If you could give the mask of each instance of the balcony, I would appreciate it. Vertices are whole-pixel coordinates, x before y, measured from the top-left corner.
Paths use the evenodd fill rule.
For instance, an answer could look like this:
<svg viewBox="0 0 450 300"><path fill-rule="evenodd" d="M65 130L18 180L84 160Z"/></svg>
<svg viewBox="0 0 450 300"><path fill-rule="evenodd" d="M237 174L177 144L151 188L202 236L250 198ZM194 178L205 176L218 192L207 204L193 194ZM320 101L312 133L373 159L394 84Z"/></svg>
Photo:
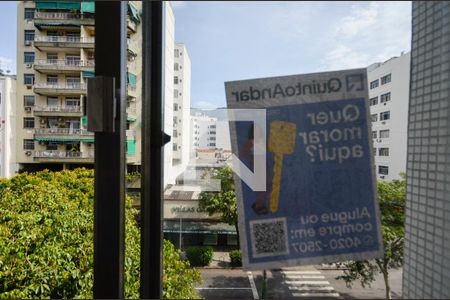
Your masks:
<svg viewBox="0 0 450 300"><path fill-rule="evenodd" d="M87 88L85 84L81 83L54 84L50 83L36 83L34 86L34 92L40 95L52 95L56 96L61 95L83 95L87 93Z"/></svg>
<svg viewBox="0 0 450 300"><path fill-rule="evenodd" d="M95 67L95 60L85 60L87 61L79 60L52 60L42 59L40 60L36 60L34 64L34 69L42 73L54 73L56 72L66 74L70 73L71 74L75 72L89 71L93 72Z"/></svg>
<svg viewBox="0 0 450 300"><path fill-rule="evenodd" d="M76 163L94 163L94 157L93 153L74 152L70 151L48 150L44 150L42 151L34 151L32 155L35 161L44 162L51 162L60 161Z"/></svg>
<svg viewBox="0 0 450 300"><path fill-rule="evenodd" d="M131 141L135 141L136 139L136 131L134 130L126 130L126 140Z"/></svg>
<svg viewBox="0 0 450 300"><path fill-rule="evenodd" d="M55 116L76 117L81 117L82 115L82 111L80 106L34 106L33 111L35 116Z"/></svg>
<svg viewBox="0 0 450 300"><path fill-rule="evenodd" d="M35 128L34 132L34 136L35 140L42 141L67 142L92 142L94 139L94 133L88 131L84 129L60 128Z"/></svg>
<svg viewBox="0 0 450 300"><path fill-rule="evenodd" d="M62 36L35 36L34 42L34 46L40 50L49 51L61 49L66 48L66 49L77 48L87 48L94 49L95 45L95 39L92 37L63 36Z"/></svg>
<svg viewBox="0 0 450 300"><path fill-rule="evenodd" d="M133 122L136 121L137 117L136 108L134 107L127 107L126 111L127 115L127 121Z"/></svg>
<svg viewBox="0 0 450 300"><path fill-rule="evenodd" d="M94 26L95 24L94 15L81 14L77 13L61 12L36 11L34 18L34 25L40 30L70 29L76 27L80 27L80 25Z"/></svg>

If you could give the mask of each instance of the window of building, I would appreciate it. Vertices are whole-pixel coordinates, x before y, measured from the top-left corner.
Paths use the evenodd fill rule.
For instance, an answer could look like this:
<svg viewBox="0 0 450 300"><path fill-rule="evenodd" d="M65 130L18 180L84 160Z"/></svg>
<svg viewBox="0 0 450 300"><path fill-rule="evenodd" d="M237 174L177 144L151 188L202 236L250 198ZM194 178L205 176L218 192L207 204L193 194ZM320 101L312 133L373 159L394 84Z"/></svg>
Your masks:
<svg viewBox="0 0 450 300"><path fill-rule="evenodd" d="M80 83L81 81L79 77L66 77L66 83L68 86L75 87L75 88L80 86Z"/></svg>
<svg viewBox="0 0 450 300"><path fill-rule="evenodd" d="M380 115L380 119L381 121L385 120L389 120L390 118L390 111L385 111L387 112L381 112Z"/></svg>
<svg viewBox="0 0 450 300"><path fill-rule="evenodd" d="M389 148L379 148L379 156L389 156Z"/></svg>
<svg viewBox="0 0 450 300"><path fill-rule="evenodd" d="M216 139L216 137L210 137L209 140L211 141L215 141Z"/></svg>
<svg viewBox="0 0 450 300"><path fill-rule="evenodd" d="M209 134L216 134L216 131L210 131Z"/></svg>
<svg viewBox="0 0 450 300"><path fill-rule="evenodd" d="M377 136L377 131L372 131L372 138L375 138L376 140Z"/></svg>
<svg viewBox="0 0 450 300"><path fill-rule="evenodd" d="M179 83L179 79L178 76L174 76L174 84L178 84Z"/></svg>
<svg viewBox="0 0 450 300"><path fill-rule="evenodd" d="M179 91L176 89L174 89L174 98L178 98L179 95Z"/></svg>
<svg viewBox="0 0 450 300"><path fill-rule="evenodd" d="M47 61L48 63L52 63L52 64L57 62L58 58L58 54L56 53L47 53Z"/></svg>
<svg viewBox="0 0 450 300"><path fill-rule="evenodd" d="M174 63L174 70L177 71L179 70L179 64L178 63Z"/></svg>
<svg viewBox="0 0 450 300"><path fill-rule="evenodd" d="M24 106L34 106L35 104L35 96L33 95L25 95L24 98Z"/></svg>
<svg viewBox="0 0 450 300"><path fill-rule="evenodd" d="M66 40L69 42L80 42L80 33L78 32L67 32L66 35Z"/></svg>
<svg viewBox="0 0 450 300"><path fill-rule="evenodd" d="M389 91L388 93L382 94L380 97L380 103L384 103L390 101L391 99L391 94Z"/></svg>
<svg viewBox="0 0 450 300"><path fill-rule="evenodd" d="M30 19L34 19L34 15L35 9L33 8L24 8L24 18L30 20Z"/></svg>
<svg viewBox="0 0 450 300"><path fill-rule="evenodd" d="M27 85L33 85L35 80L35 78L34 74L24 74L24 84Z"/></svg>
<svg viewBox="0 0 450 300"><path fill-rule="evenodd" d="M34 117L26 117L22 120L24 121L23 124L24 128L34 128L35 126L35 121Z"/></svg>
<svg viewBox="0 0 450 300"><path fill-rule="evenodd" d="M178 111L178 104L176 103L174 103L174 111Z"/></svg>
<svg viewBox="0 0 450 300"><path fill-rule="evenodd" d="M370 89L373 89L379 86L379 80L377 80L379 79L375 80L371 82L370 83Z"/></svg>
<svg viewBox="0 0 450 300"><path fill-rule="evenodd" d="M216 143L210 143L209 146L215 147L216 145Z"/></svg>
<svg viewBox="0 0 450 300"><path fill-rule="evenodd" d="M371 116L371 120L372 122L376 122L378 119L378 118L377 114L372 114Z"/></svg>
<svg viewBox="0 0 450 300"><path fill-rule="evenodd" d="M58 83L58 76L56 75L47 75L47 84L50 85L57 85Z"/></svg>
<svg viewBox="0 0 450 300"><path fill-rule="evenodd" d="M58 120L55 118L49 118L47 119L48 125L48 127L51 128L57 128L58 126Z"/></svg>
<svg viewBox="0 0 450 300"><path fill-rule="evenodd" d="M380 166L382 165L378 166L378 173L384 175L388 175L389 171L389 167L387 166Z"/></svg>
<svg viewBox="0 0 450 300"><path fill-rule="evenodd" d="M378 149L374 148L373 149L373 155L376 156L376 150Z"/></svg>
<svg viewBox="0 0 450 300"><path fill-rule="evenodd" d="M58 148L58 146L56 142L48 142L48 144L46 146L46 150L57 150Z"/></svg>
<svg viewBox="0 0 450 300"><path fill-rule="evenodd" d="M173 130L173 137L178 137L177 130Z"/></svg>
<svg viewBox="0 0 450 300"><path fill-rule="evenodd" d="M211 125L207 128L214 128L215 130L216 126L217 125Z"/></svg>
<svg viewBox="0 0 450 300"><path fill-rule="evenodd" d="M68 106L80 106L80 99L78 98L66 98L65 101L65 105Z"/></svg>
<svg viewBox="0 0 450 300"><path fill-rule="evenodd" d="M175 57L179 57L179 49L175 49L174 51L174 55Z"/></svg>
<svg viewBox="0 0 450 300"><path fill-rule="evenodd" d="M381 78L381 85L386 84L390 82L391 82L391 74L388 74L382 77Z"/></svg>
<svg viewBox="0 0 450 300"><path fill-rule="evenodd" d="M35 144L34 140L30 139L24 139L23 142L23 149L26 150L34 150L35 148Z"/></svg>
<svg viewBox="0 0 450 300"><path fill-rule="evenodd" d="M379 96L375 97L369 99L370 105L371 106L378 104L378 97Z"/></svg>
<svg viewBox="0 0 450 300"><path fill-rule="evenodd" d="M178 147L179 146L175 143L173 143L173 151L177 151Z"/></svg>
<svg viewBox="0 0 450 300"><path fill-rule="evenodd" d="M68 65L79 66L80 62L80 56L78 55L66 55L66 64Z"/></svg>
<svg viewBox="0 0 450 300"><path fill-rule="evenodd" d="M380 138L389 138L389 133L390 135L389 129L387 130L380 130Z"/></svg>
<svg viewBox="0 0 450 300"><path fill-rule="evenodd" d="M35 53L33 52L24 52L24 63L34 63L35 59Z"/></svg>
<svg viewBox="0 0 450 300"><path fill-rule="evenodd" d="M25 30L24 33L24 38L25 42L30 42L34 41L35 35L35 31L33 30Z"/></svg>
<svg viewBox="0 0 450 300"><path fill-rule="evenodd" d="M56 97L47 97L47 105L50 106L58 106L59 102L58 98Z"/></svg>

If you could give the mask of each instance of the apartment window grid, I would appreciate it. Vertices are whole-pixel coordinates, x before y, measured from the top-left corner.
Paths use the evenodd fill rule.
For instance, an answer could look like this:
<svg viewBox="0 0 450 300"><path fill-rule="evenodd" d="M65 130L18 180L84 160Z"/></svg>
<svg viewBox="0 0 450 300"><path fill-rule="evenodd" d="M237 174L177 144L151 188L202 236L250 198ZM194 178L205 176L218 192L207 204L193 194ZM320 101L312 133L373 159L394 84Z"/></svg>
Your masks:
<svg viewBox="0 0 450 300"><path fill-rule="evenodd" d="M174 84L178 84L179 83L179 79L178 76L174 76Z"/></svg>
<svg viewBox="0 0 450 300"><path fill-rule="evenodd" d="M48 142L48 144L46 146L46 150L54 150L52 151L58 150L58 144L55 142Z"/></svg>
<svg viewBox="0 0 450 300"><path fill-rule="evenodd" d="M379 156L389 156L389 148L379 148Z"/></svg>
<svg viewBox="0 0 450 300"><path fill-rule="evenodd" d="M174 63L174 70L177 71L179 70L179 64L178 63Z"/></svg>
<svg viewBox="0 0 450 300"><path fill-rule="evenodd" d="M387 83L391 82L391 74L388 74L382 77L381 78L381 85L387 84Z"/></svg>
<svg viewBox="0 0 450 300"><path fill-rule="evenodd" d="M47 97L47 106L51 107L55 107L59 105L59 99L56 97Z"/></svg>
<svg viewBox="0 0 450 300"><path fill-rule="evenodd" d="M389 175L389 168L388 166L384 166L380 165L379 167L378 165L378 173L382 175Z"/></svg>
<svg viewBox="0 0 450 300"><path fill-rule="evenodd" d="M47 53L47 62L51 64L57 63L58 58L58 54L56 53Z"/></svg>
<svg viewBox="0 0 450 300"><path fill-rule="evenodd" d="M178 98L179 95L179 91L176 89L174 89L174 98Z"/></svg>
<svg viewBox="0 0 450 300"><path fill-rule="evenodd" d="M58 76L56 75L47 75L47 84L50 85L57 85L58 83Z"/></svg>
<svg viewBox="0 0 450 300"><path fill-rule="evenodd" d="M28 42L33 42L35 37L35 30L25 30L24 33L24 39L25 43Z"/></svg>
<svg viewBox="0 0 450 300"><path fill-rule="evenodd" d="M33 52L24 52L24 63L34 63L35 59L35 53Z"/></svg>
<svg viewBox="0 0 450 300"><path fill-rule="evenodd" d="M377 79L371 82L370 83L370 89L373 89L379 86L379 80Z"/></svg>
<svg viewBox="0 0 450 300"><path fill-rule="evenodd" d="M373 156L376 156L377 150L377 148L373 148Z"/></svg>
<svg viewBox="0 0 450 300"><path fill-rule="evenodd" d="M23 149L26 150L34 150L35 148L35 144L34 140L30 139L24 139L23 142Z"/></svg>
<svg viewBox="0 0 450 300"><path fill-rule="evenodd" d="M378 121L378 115L376 114L371 114L371 121L374 122Z"/></svg>
<svg viewBox="0 0 450 300"><path fill-rule="evenodd" d="M178 104L176 103L175 102L173 106L174 108L173 107L174 111L178 111Z"/></svg>
<svg viewBox="0 0 450 300"><path fill-rule="evenodd" d="M25 95L24 98L24 106L34 106L35 104L35 96L33 95Z"/></svg>
<svg viewBox="0 0 450 300"><path fill-rule="evenodd" d="M174 55L177 59L180 55L180 53L179 49L175 49L174 51Z"/></svg>
<svg viewBox="0 0 450 300"><path fill-rule="evenodd" d="M29 20L30 20L34 19L35 11L35 9L33 8L24 8L24 19Z"/></svg>
<svg viewBox="0 0 450 300"><path fill-rule="evenodd" d="M24 117L23 120L23 127L26 129L34 129L35 127L35 118L33 117Z"/></svg>
<svg viewBox="0 0 450 300"><path fill-rule="evenodd" d="M377 138L377 131L372 131L372 138L375 139Z"/></svg>
<svg viewBox="0 0 450 300"><path fill-rule="evenodd" d="M33 85L35 81L35 75L33 74L24 74L24 84L27 85Z"/></svg>
<svg viewBox="0 0 450 300"><path fill-rule="evenodd" d="M380 115L380 120L382 121L389 120L390 118L390 111L385 111L387 112L381 112Z"/></svg>
<svg viewBox="0 0 450 300"><path fill-rule="evenodd" d="M380 136L380 138L389 138L390 134L390 130L388 129L386 130L380 130L379 134Z"/></svg>
<svg viewBox="0 0 450 300"><path fill-rule="evenodd" d="M378 96L374 97L373 97L369 99L370 105L371 106L377 105L378 103Z"/></svg>
<svg viewBox="0 0 450 300"><path fill-rule="evenodd" d="M70 98L66 97L65 100L65 105L68 106L73 107L80 106L80 99L78 98Z"/></svg>
<svg viewBox="0 0 450 300"><path fill-rule="evenodd" d="M380 97L380 103L384 103L390 101L391 99L391 94L389 91L388 93L382 94Z"/></svg>

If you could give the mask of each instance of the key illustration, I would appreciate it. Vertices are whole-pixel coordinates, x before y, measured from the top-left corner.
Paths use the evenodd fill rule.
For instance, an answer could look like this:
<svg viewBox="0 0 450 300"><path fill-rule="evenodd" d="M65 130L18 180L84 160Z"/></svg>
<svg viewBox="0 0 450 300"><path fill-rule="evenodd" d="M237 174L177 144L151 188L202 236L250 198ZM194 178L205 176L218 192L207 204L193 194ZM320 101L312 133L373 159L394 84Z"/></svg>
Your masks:
<svg viewBox="0 0 450 300"><path fill-rule="evenodd" d="M278 209L281 180L283 161L283 156L293 153L295 148L296 130L296 124L294 123L275 120L271 122L270 127L268 149L269 151L274 153L274 162L272 184L272 189L270 195L270 209L274 214Z"/></svg>

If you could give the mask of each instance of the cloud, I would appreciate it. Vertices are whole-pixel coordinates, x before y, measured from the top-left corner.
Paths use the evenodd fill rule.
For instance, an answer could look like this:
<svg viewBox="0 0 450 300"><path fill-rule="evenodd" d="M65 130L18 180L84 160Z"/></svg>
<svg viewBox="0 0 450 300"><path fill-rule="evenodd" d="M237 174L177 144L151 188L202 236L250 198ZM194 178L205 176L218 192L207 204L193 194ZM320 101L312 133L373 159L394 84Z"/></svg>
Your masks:
<svg viewBox="0 0 450 300"><path fill-rule="evenodd" d="M12 70L13 63L12 59L7 58L0 56L0 69L2 69L4 71L8 70Z"/></svg>
<svg viewBox="0 0 450 300"><path fill-rule="evenodd" d="M402 51L409 51L411 44L411 2L385 2L381 3L373 2L352 5L350 12L335 21L333 34L329 36L328 46L321 60L320 66L320 70L333 70L351 68L366 67L371 64L377 62L382 62L394 56L399 56Z"/></svg>
<svg viewBox="0 0 450 300"><path fill-rule="evenodd" d="M194 103L193 107L201 109L216 109L217 107L216 105L210 102L204 101L198 101Z"/></svg>

